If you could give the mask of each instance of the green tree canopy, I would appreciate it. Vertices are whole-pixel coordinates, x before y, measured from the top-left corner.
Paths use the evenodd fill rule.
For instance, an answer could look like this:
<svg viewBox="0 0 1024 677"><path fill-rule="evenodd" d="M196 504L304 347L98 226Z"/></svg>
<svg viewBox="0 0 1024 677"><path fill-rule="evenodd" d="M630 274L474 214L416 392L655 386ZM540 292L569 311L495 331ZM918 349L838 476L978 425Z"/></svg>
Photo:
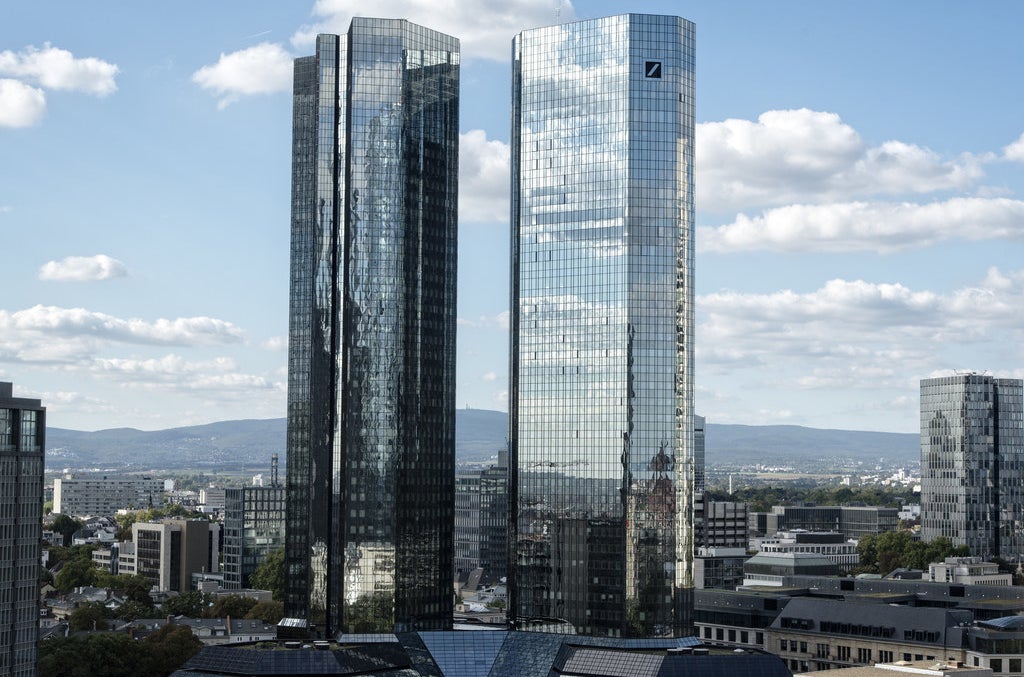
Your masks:
<svg viewBox="0 0 1024 677"><path fill-rule="evenodd" d="M73 534L83 526L83 523L65 514L57 514L50 528L55 532L61 533L63 537L63 544L66 548L71 545Z"/></svg>
<svg viewBox="0 0 1024 677"><path fill-rule="evenodd" d="M54 586L62 592L69 592L77 587L90 586L95 584L99 572L89 559L79 559L66 561L54 577Z"/></svg>
<svg viewBox="0 0 1024 677"><path fill-rule="evenodd" d="M208 618L222 618L229 616L239 619L244 618L257 603L256 599L235 595L226 595L217 598L214 602L212 606L207 609L205 615Z"/></svg>
<svg viewBox="0 0 1024 677"><path fill-rule="evenodd" d="M190 627L171 624L153 633L141 641L135 641L127 634L99 633L76 637L48 639L39 645L38 677L93 677L100 675L107 677L167 677L203 647L201 641L192 634Z"/></svg>
<svg viewBox="0 0 1024 677"><path fill-rule="evenodd" d="M208 599L206 595L197 591L191 591L168 598L161 606L163 613L169 615L181 615L192 618L198 618L202 617L208 605Z"/></svg>
<svg viewBox="0 0 1024 677"><path fill-rule="evenodd" d="M269 624L276 625L284 616L284 609L283 602L279 601L270 601L268 602L259 602L253 606L245 616L246 619L254 619L261 620Z"/></svg>
<svg viewBox="0 0 1024 677"><path fill-rule="evenodd" d="M285 568L285 558L284 547L271 551L259 565L256 570L250 577L249 583L254 589L269 590L273 593L273 600L283 600L284 594Z"/></svg>
<svg viewBox="0 0 1024 677"><path fill-rule="evenodd" d="M96 602L91 602L82 605L75 609L71 614L69 618L69 627L72 632L80 631L103 630L108 629L107 619L109 614L107 609L102 603Z"/></svg>

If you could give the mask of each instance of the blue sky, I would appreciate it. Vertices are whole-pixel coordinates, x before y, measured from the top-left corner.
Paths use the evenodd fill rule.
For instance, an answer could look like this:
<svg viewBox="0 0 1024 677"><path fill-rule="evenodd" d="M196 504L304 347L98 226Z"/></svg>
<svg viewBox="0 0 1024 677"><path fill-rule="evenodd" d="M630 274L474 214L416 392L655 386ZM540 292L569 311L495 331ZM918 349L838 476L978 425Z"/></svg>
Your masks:
<svg viewBox="0 0 1024 677"><path fill-rule="evenodd" d="M916 432L919 379L960 369L1024 378L1024 49L1019 40L1024 4L1016 2L730 2L726 3L379 0L373 15L404 17L462 39L458 406L495 409L507 407L509 43L522 28L623 12L680 13L697 24L697 410L714 423L785 423L821 427ZM290 145L290 59L313 52L313 34L344 31L361 2L184 1L173 3L18 3L5 6L0 38L0 379L14 381L17 395L43 398L51 426L90 430L125 426L154 429L226 419L282 417L285 411Z"/></svg>

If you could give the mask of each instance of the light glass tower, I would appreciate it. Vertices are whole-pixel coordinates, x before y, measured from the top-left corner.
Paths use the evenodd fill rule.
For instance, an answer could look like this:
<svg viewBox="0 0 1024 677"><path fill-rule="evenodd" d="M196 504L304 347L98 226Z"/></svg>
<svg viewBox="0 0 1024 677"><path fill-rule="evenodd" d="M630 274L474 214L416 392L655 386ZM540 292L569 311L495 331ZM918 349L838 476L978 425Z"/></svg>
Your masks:
<svg viewBox="0 0 1024 677"><path fill-rule="evenodd" d="M513 42L511 333L510 382L511 499L510 618L519 628L570 626L584 634L623 636L670 635L689 632L692 610L693 377L693 228L694 24L677 17L628 14L520 32Z"/></svg>
<svg viewBox="0 0 1024 677"><path fill-rule="evenodd" d="M1014 563L1024 552L1024 422L1021 417L1024 406L1024 380L1002 379L982 374L971 373L920 380L921 480L921 508L922 538L929 541L940 536L948 537L955 545L967 545L973 555L987 558L997 556Z"/></svg>
<svg viewBox="0 0 1024 677"><path fill-rule="evenodd" d="M296 59L294 77L286 531L286 615L310 620L323 633L450 628L452 615L452 537L454 505L454 465L459 43L456 39L401 20L354 18L347 35L318 35L315 56Z"/></svg>

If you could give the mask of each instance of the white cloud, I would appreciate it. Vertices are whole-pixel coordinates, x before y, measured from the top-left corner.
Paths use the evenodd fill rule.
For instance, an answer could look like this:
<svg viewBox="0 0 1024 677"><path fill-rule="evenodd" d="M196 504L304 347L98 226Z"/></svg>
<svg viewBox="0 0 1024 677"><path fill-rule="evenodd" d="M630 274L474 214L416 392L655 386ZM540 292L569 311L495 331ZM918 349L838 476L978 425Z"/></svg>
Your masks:
<svg viewBox="0 0 1024 677"><path fill-rule="evenodd" d="M458 318L457 321L458 326L469 328L486 328L488 329L497 328L506 332L510 327L510 315L509 311L502 311L493 316L481 315L475 320L464 318Z"/></svg>
<svg viewBox="0 0 1024 677"><path fill-rule="evenodd" d="M20 355L41 342L41 337L45 337L44 344L57 339L79 339L86 341L102 340L122 343L156 345L211 345L242 342L244 335L243 331L229 322L208 317L161 319L151 322L138 319L124 319L80 308L66 308L38 305L28 309L14 312L0 310L0 359L13 348L21 347ZM6 343L7 351L2 348Z"/></svg>
<svg viewBox="0 0 1024 677"><path fill-rule="evenodd" d="M481 377L481 380L488 382L493 382L497 380L498 376L496 372L491 371L491 372L484 373Z"/></svg>
<svg viewBox="0 0 1024 677"><path fill-rule="evenodd" d="M728 252L746 250L760 250L793 252L824 251L833 252L870 251L884 253L930 245L947 240L1024 239L1024 201L1002 198L954 198L945 201L925 204L848 202L819 205L793 205L766 210L760 216L752 217L741 214L730 224L717 227L698 227L697 246L702 251Z"/></svg>
<svg viewBox="0 0 1024 677"><path fill-rule="evenodd" d="M282 351L287 349L288 345L288 340L287 336L276 336L268 339L263 342L262 347L267 350L272 351Z"/></svg>
<svg viewBox="0 0 1024 677"><path fill-rule="evenodd" d="M0 127L12 127L16 128L27 127L37 124L42 118L46 111L45 95L43 91L13 79L0 79Z"/></svg>
<svg viewBox="0 0 1024 677"><path fill-rule="evenodd" d="M127 275L127 269L121 261L102 254L89 257L67 257L60 261L49 261L39 269L39 280L58 281L98 281Z"/></svg>
<svg viewBox="0 0 1024 677"><path fill-rule="evenodd" d="M898 141L887 141L878 146L868 147L858 133L835 113L799 109L766 111L755 121L735 119L697 124L695 158L698 179L696 199L699 209L713 211L736 210L752 206L851 199L856 196L918 194L944 190L961 190L971 186L982 176L981 159L965 154L955 159L945 159L929 149Z"/></svg>
<svg viewBox="0 0 1024 677"><path fill-rule="evenodd" d="M202 67L192 75L192 80L202 88L213 92L221 97L217 107L224 108L242 95L265 94L290 90L292 82L293 57L279 44L265 42L246 49L227 54L222 53L216 64Z"/></svg>
<svg viewBox="0 0 1024 677"><path fill-rule="evenodd" d="M301 27L292 37L292 43L298 48L307 50L314 44L316 33L345 33L353 16L399 17L461 39L461 55L465 58L477 57L506 62L510 57L512 36L525 29L573 20L576 12L569 0L480 0L474 3L461 0L379 0L371 5L357 0L317 0L312 13L318 19L313 25Z"/></svg>
<svg viewBox="0 0 1024 677"><path fill-rule="evenodd" d="M1003 153L1005 159L1013 161L1024 162L1024 132L1018 139L1004 148Z"/></svg>
<svg viewBox="0 0 1024 677"><path fill-rule="evenodd" d="M459 218L461 223L484 223L507 224L509 216L509 188L510 184L509 163L509 145L497 140L488 140L484 130L472 130L460 135L459 196Z"/></svg>
<svg viewBox="0 0 1024 677"><path fill-rule="evenodd" d="M926 290L914 290L898 283L873 283L860 280L831 280L818 290L802 293L784 290L768 294L748 294L726 291L699 296L697 304L701 320L698 327L698 362L703 368L768 367L800 375L799 387L848 386L854 381L883 386L882 380L903 386L906 373L925 374L944 351L959 346L975 346L1002 340L1007 345L1018 345L1024 336L1018 320L1024 313L1024 270L1004 273L993 267L979 284L942 294Z"/></svg>
<svg viewBox="0 0 1024 677"><path fill-rule="evenodd" d="M34 81L46 89L63 90L82 92L99 96L107 96L117 90L115 78L120 69L116 65L93 57L77 58L69 51L54 47L47 43L41 50L31 46L18 53L8 50L0 52L0 74Z"/></svg>

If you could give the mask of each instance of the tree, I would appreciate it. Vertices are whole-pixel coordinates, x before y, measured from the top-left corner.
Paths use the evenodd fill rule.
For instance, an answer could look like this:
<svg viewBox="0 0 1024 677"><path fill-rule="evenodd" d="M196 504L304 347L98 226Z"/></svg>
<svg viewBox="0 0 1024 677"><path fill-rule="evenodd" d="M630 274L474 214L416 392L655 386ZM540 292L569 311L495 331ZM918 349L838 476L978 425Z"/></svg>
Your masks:
<svg viewBox="0 0 1024 677"><path fill-rule="evenodd" d="M141 618L150 618L156 615L155 607L152 604L146 605L133 600L127 600L116 610L115 614L116 618L128 621L132 621Z"/></svg>
<svg viewBox="0 0 1024 677"><path fill-rule="evenodd" d="M246 619L252 619L261 620L269 624L276 625L284 616L284 609L283 602L279 601L270 601L268 602L259 602L251 608L245 616Z"/></svg>
<svg viewBox="0 0 1024 677"><path fill-rule="evenodd" d="M208 605L208 599L206 595L197 591L191 591L168 598L162 605L161 608L164 614L171 615L181 615L193 618L198 618L202 616Z"/></svg>
<svg viewBox="0 0 1024 677"><path fill-rule="evenodd" d="M256 599L235 595L227 595L218 598L214 601L213 605L206 610L205 617L210 618L222 618L229 616L236 618L244 618L257 603Z"/></svg>
<svg viewBox="0 0 1024 677"><path fill-rule="evenodd" d="M125 634L102 633L79 637L55 638L39 643L38 677L91 677L97 675L109 677L146 677L151 674L144 646Z"/></svg>
<svg viewBox="0 0 1024 677"><path fill-rule="evenodd" d="M256 589L269 590L273 593L273 600L283 600L284 594L285 570L285 558L284 547L269 552L250 577L249 584Z"/></svg>
<svg viewBox="0 0 1024 677"><path fill-rule="evenodd" d="M92 586L96 581L97 570L90 560L80 559L75 559L64 563L54 578L54 586L62 592L69 592L77 587Z"/></svg>
<svg viewBox="0 0 1024 677"><path fill-rule="evenodd" d="M149 658L149 674L159 677L165 677L174 672L190 658L200 651L203 646L202 642L194 635L190 627L183 625L168 624L145 638L142 642L143 647Z"/></svg>
<svg viewBox="0 0 1024 677"><path fill-rule="evenodd" d="M69 628L72 632L81 631L105 630L109 627L106 621L108 615L108 611L102 603L96 602L91 602L80 606L72 612L69 618Z"/></svg>
<svg viewBox="0 0 1024 677"><path fill-rule="evenodd" d="M71 545L73 534L83 526L83 523L65 514L58 514L51 525L51 529L55 532L61 533L63 537L63 544L66 548Z"/></svg>

